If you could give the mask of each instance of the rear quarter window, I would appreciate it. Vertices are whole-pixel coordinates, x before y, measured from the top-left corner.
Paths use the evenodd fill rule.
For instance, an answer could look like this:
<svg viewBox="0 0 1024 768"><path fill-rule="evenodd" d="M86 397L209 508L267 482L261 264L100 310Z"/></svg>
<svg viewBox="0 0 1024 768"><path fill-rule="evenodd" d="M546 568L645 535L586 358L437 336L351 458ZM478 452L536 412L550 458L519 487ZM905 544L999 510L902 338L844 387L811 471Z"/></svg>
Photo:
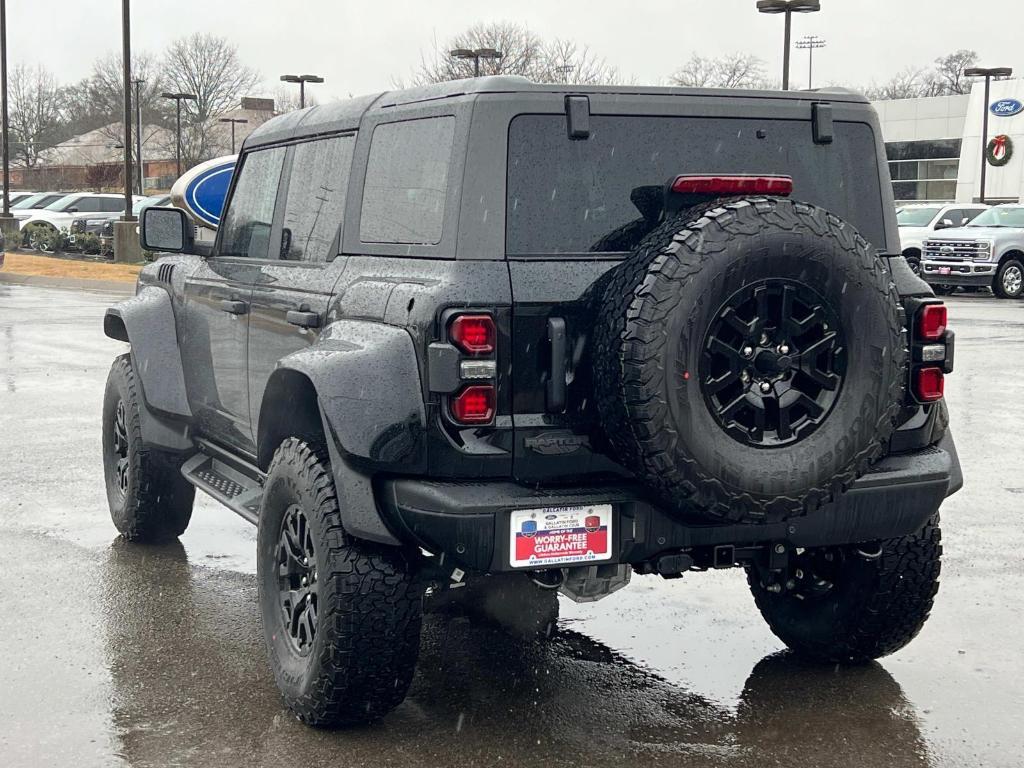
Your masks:
<svg viewBox="0 0 1024 768"><path fill-rule="evenodd" d="M360 220L360 240L367 243L436 244L441 241L448 187L448 181L456 118L445 116L378 125L373 131L365 180Z"/></svg>
<svg viewBox="0 0 1024 768"><path fill-rule="evenodd" d="M564 115L520 115L512 120L509 127L506 248L508 255L590 254L631 250L655 225L661 212L661 188L669 179L684 173L755 173L792 175L794 182L793 198L822 206L853 224L878 249L886 246L875 139L869 124L837 121L832 144L813 144L810 121L737 118L592 116L589 140L569 140Z"/></svg>

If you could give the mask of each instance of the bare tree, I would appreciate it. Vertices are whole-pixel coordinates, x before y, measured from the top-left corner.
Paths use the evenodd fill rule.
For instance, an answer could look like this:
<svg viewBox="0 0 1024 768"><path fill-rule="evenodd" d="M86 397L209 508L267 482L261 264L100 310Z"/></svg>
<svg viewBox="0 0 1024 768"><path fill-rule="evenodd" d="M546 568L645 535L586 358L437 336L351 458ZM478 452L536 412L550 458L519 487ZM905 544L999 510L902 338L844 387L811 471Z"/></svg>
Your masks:
<svg viewBox="0 0 1024 768"><path fill-rule="evenodd" d="M274 104L275 114L282 114L300 109L300 96L299 89L293 85L286 86L282 85L275 90L274 95ZM307 90L305 98L305 102L306 106L314 106L320 103L316 97Z"/></svg>
<svg viewBox="0 0 1024 768"><path fill-rule="evenodd" d="M976 64L978 60L978 55L975 51L967 49L961 49L952 53L936 58L934 62L935 66L934 71L936 80L943 84L943 91L947 94L969 94L973 80L964 76L964 70Z"/></svg>
<svg viewBox="0 0 1024 768"><path fill-rule="evenodd" d="M922 94L922 81L924 74L919 68L909 67L898 72L888 80L880 84L873 84L865 90L865 95L874 100L885 100L915 98Z"/></svg>
<svg viewBox="0 0 1024 768"><path fill-rule="evenodd" d="M747 89L769 88L775 85L764 75L764 62L757 57L746 53L737 52L733 54L709 59L696 53L675 73L669 78L674 85L692 87L742 88Z"/></svg>
<svg viewBox="0 0 1024 768"><path fill-rule="evenodd" d="M189 166L210 158L215 149L214 128L216 118L238 106L241 97L251 91L261 80L258 71L243 64L238 55L237 48L225 38L198 33L175 41L169 46L163 62L166 88L174 91L196 94L196 101L182 101L183 113L182 141L183 145L183 162Z"/></svg>
<svg viewBox="0 0 1024 768"><path fill-rule="evenodd" d="M62 91L53 75L41 66L32 68L17 64L9 73L9 124L11 153L13 158L27 167L32 167L37 163L40 153L64 139L64 117L62 109Z"/></svg>
<svg viewBox="0 0 1024 768"><path fill-rule="evenodd" d="M480 59L481 75L520 75L535 81L580 84L606 83L613 84L620 81L619 73L603 59L592 53L588 47L569 40L557 39L546 41L527 27L512 23L503 23L477 24L442 44L436 44L430 58L424 58L413 78L413 84L418 85L474 77L474 62L470 59L455 59L450 56L450 51L457 48L471 49L492 48L501 52L501 59Z"/></svg>

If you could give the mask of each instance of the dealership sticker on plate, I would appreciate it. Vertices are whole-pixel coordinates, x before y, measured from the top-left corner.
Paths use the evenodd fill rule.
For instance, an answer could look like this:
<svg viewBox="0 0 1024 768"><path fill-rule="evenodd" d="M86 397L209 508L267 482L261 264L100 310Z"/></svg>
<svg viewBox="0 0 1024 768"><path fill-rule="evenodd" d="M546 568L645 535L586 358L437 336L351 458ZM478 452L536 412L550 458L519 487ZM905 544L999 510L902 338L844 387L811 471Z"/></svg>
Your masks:
<svg viewBox="0 0 1024 768"><path fill-rule="evenodd" d="M527 567L542 568L607 560L611 558L612 534L612 505L606 504L586 507L557 507L512 511L510 522L510 563L512 567Z"/></svg>

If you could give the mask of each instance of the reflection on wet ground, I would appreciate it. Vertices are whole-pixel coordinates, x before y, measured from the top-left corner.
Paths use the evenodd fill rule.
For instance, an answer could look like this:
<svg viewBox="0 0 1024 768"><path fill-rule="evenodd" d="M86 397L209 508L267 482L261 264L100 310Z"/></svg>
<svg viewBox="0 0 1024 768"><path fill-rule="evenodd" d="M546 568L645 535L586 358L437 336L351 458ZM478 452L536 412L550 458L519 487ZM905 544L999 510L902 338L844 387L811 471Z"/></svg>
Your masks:
<svg viewBox="0 0 1024 768"><path fill-rule="evenodd" d="M850 670L807 666L782 652L757 615L739 573L714 573L669 583L649 576L596 605L563 604L560 636L547 645L523 646L492 630L428 616L418 671L408 700L380 725L352 731L318 732L298 724L282 707L265 661L255 601L253 529L207 500L199 501L192 526L179 545L152 548L131 547L114 538L106 510L99 464L97 416L106 369L121 345L102 338L99 320L110 297L0 285L0 359L4 365L0 404L0 766L226 766L443 766L548 765L795 766L1019 766L1024 740L1018 722L1024 700L1015 682L1024 667L1019 641L1024 625L1016 605L1023 590L1020 456L1024 454L1024 413L1003 406L1024 399L1024 304L969 297L950 301L958 335L958 373L950 378L948 396L969 486L943 509L946 551L941 589L933 617L917 641L884 662ZM50 319L25 324L25 312L47 305ZM994 349L986 340L997 331L1005 339Z"/></svg>

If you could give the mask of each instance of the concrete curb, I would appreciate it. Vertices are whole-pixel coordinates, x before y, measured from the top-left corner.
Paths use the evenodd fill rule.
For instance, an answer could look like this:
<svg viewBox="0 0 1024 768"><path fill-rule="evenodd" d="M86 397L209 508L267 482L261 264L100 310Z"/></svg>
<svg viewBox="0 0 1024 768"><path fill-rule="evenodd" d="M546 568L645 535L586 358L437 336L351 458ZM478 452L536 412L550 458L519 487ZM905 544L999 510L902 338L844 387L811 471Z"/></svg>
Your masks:
<svg viewBox="0 0 1024 768"><path fill-rule="evenodd" d="M135 283L131 282L45 276L26 275L15 273L0 271L0 283L46 287L68 290L89 291L95 291L128 295L135 295Z"/></svg>

